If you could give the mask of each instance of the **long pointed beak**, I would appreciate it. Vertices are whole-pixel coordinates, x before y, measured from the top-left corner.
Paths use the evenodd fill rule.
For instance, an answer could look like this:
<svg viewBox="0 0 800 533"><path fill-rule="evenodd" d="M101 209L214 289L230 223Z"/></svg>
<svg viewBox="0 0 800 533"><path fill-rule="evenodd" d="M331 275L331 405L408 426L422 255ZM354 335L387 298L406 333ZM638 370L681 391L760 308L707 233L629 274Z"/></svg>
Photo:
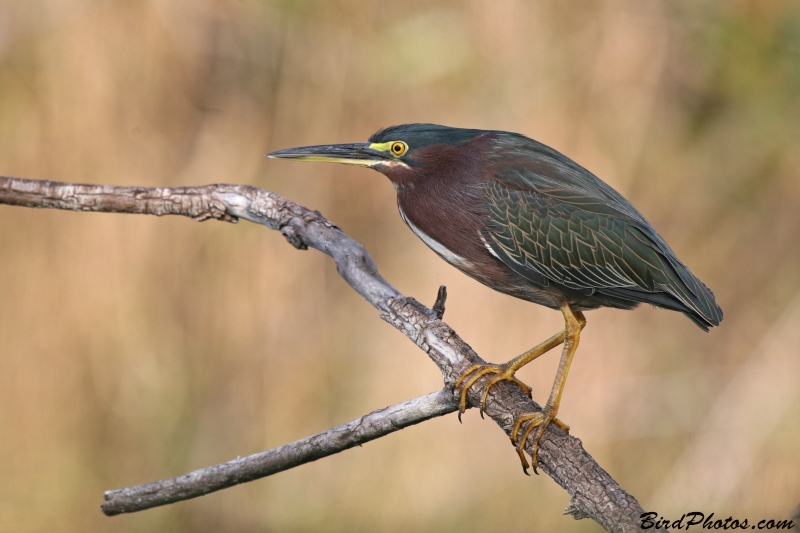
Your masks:
<svg viewBox="0 0 800 533"><path fill-rule="evenodd" d="M276 151L266 155L271 158L292 159L300 161L323 162L330 162L370 167L376 164L387 161L391 156L385 152L378 151L372 148L370 143L353 143L349 144L324 145L292 148Z"/></svg>

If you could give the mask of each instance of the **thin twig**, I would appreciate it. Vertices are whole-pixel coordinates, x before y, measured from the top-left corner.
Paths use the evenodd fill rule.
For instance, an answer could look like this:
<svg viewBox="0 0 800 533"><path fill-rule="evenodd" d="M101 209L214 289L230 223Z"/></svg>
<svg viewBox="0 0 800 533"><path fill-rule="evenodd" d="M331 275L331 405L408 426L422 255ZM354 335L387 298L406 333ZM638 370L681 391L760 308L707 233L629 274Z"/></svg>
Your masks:
<svg viewBox="0 0 800 533"><path fill-rule="evenodd" d="M101 507L107 516L133 512L193 498L236 485L264 477L329 456L384 436L409 426L456 411L459 405L449 391L441 390L436 392L376 411L345 424L316 435L277 448L169 479L118 490L108 491L104 494L106 501Z"/></svg>
<svg viewBox="0 0 800 533"><path fill-rule="evenodd" d="M373 261L364 248L319 214L285 199L274 193L248 186L220 184L201 187L159 188L94 186L0 177L0 203L24 206L76 210L188 216L196 220L216 219L234 222L241 218L278 230L298 249L315 248L333 257L340 275L360 294L381 312L381 318L392 324L418 345L436 363L443 375L446 389L451 390L458 376L472 365L484 362L453 330L438 318L435 312L414 300L403 296L379 275ZM539 466L572 496L565 512L577 519L591 517L607 530L614 532L640 532L640 517L643 512L637 501L623 490L584 450L580 441L551 424L540 441ZM516 416L542 409L517 387L502 381L489 391L486 412L509 435ZM483 387L488 378L482 378L467 392L470 405L478 405ZM532 439L528 439L526 449L530 454Z"/></svg>
<svg viewBox="0 0 800 533"><path fill-rule="evenodd" d="M436 300L432 309L438 319L442 319L444 315L445 311L445 306L446 302L447 294L446 286L442 285L439 288Z"/></svg>

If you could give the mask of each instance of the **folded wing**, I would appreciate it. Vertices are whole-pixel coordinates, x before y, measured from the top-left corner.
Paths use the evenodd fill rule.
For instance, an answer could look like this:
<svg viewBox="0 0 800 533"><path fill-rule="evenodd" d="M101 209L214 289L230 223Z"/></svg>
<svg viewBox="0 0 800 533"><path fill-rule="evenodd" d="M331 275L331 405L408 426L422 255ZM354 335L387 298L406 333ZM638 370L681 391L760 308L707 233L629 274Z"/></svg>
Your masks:
<svg viewBox="0 0 800 533"><path fill-rule="evenodd" d="M518 273L537 283L555 282L587 296L597 293L616 299L648 303L682 312L705 330L720 323L723 313L716 303L712 292L684 266L648 222L619 194L586 170L557 152L536 143L542 150L529 170L520 170L519 161L515 162L514 170L497 172L494 179L487 184L487 206L490 219L487 242L496 256Z"/></svg>

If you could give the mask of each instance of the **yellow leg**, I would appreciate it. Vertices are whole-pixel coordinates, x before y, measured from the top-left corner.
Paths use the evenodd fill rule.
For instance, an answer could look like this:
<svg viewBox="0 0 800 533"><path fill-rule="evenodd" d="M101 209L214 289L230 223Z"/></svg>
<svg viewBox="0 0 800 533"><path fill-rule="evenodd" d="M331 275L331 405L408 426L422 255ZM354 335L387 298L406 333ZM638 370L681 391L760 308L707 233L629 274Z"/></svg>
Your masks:
<svg viewBox="0 0 800 533"><path fill-rule="evenodd" d="M483 376L489 374L497 374L485 386L481 402L480 411L481 417L485 409L486 399L490 388L500 381L506 380L515 383L521 387L527 396L531 397L531 388L513 376L521 367L564 342L564 331L562 331L528 351L502 365L488 364L484 365L480 364L474 365L461 374L455 385L456 391L461 387L459 417L466 411L467 391Z"/></svg>
<svg viewBox="0 0 800 533"><path fill-rule="evenodd" d="M568 304L563 304L561 309L565 319L565 330L563 351L554 383L549 399L542 411L521 416L516 420L511 437L513 443L517 445L517 451L526 475L528 466L524 453L524 447L530 434L535 431L531 456L533 469L537 474L539 441L550 422L556 422L563 430L563 425L555 418L557 414L571 362L579 343L581 330L585 325L585 319L581 312L573 312ZM519 439L518 436L524 423L528 424Z"/></svg>
<svg viewBox="0 0 800 533"><path fill-rule="evenodd" d="M467 392L480 378L488 374L496 374L485 386L483 391L480 408L480 413L482 417L485 409L489 390L500 381L510 381L520 386L527 396L531 397L531 388L516 378L514 374L521 368L540 356L563 343L567 330L566 326L565 329L528 351L502 365L490 364L476 364L466 370L458 379L455 385L456 390L460 389L459 419L466 410ZM582 313L578 312L575 316L581 330L585 326L586 321ZM569 427L557 420L555 422L567 432Z"/></svg>

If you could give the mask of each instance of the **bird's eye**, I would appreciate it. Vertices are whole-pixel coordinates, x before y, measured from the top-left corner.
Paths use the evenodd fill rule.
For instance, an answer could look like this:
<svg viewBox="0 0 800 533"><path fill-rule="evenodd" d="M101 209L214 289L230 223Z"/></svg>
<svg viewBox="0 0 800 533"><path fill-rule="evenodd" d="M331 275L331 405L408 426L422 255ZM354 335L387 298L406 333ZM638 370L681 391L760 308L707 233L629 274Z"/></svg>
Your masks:
<svg viewBox="0 0 800 533"><path fill-rule="evenodd" d="M397 142L393 142L390 148L391 152L396 156L401 156L407 151L408 147L404 142L400 141L395 141Z"/></svg>

